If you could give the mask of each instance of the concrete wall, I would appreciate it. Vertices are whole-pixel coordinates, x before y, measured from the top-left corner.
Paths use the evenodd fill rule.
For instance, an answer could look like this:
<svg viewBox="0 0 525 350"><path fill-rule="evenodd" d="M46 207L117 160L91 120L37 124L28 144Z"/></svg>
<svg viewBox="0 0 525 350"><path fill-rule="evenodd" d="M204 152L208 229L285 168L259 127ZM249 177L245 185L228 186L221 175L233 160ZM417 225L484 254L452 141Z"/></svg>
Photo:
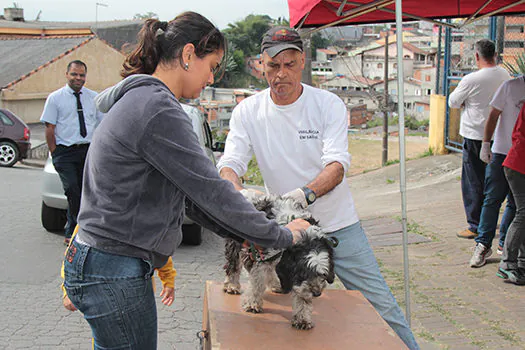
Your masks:
<svg viewBox="0 0 525 350"><path fill-rule="evenodd" d="M47 96L52 92L66 85L65 72L70 61L79 59L86 63L88 69L86 87L95 91L99 92L121 80L120 73L124 59L124 55L98 39L94 39L89 42L7 89L2 90L1 101L2 107L10 110L21 118L27 123L35 123L39 121Z"/></svg>

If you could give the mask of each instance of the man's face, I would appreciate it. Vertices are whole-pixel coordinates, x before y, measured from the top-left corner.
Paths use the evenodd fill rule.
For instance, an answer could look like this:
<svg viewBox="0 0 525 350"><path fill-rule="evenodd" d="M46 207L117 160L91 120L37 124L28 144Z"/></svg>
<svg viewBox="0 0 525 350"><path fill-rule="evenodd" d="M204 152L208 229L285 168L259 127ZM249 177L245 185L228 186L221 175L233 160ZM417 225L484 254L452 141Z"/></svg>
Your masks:
<svg viewBox="0 0 525 350"><path fill-rule="evenodd" d="M72 64L69 69L66 73L66 78L68 82L68 84L73 90L77 92L81 90L81 89L85 83L86 79L86 70L84 66L76 64Z"/></svg>
<svg viewBox="0 0 525 350"><path fill-rule="evenodd" d="M300 96L301 91L302 93L301 84L302 73L305 63L304 54L297 50L289 49L281 52L273 58L269 56L265 51L263 54L263 67L266 79L270 87L273 97L279 100L284 101L292 99L290 103Z"/></svg>

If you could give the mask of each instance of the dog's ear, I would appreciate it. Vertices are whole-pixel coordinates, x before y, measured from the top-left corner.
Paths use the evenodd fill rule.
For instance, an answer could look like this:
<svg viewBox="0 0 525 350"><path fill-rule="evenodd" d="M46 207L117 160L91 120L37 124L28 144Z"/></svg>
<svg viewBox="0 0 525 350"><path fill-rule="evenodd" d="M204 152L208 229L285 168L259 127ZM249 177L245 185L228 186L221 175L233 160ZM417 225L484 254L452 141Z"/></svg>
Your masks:
<svg viewBox="0 0 525 350"><path fill-rule="evenodd" d="M293 261L290 252L284 251L282 256L279 262L276 267L276 272L281 284L281 288L284 293L288 293L292 291L293 286L294 270L295 265Z"/></svg>
<svg viewBox="0 0 525 350"><path fill-rule="evenodd" d="M332 260L330 263L329 271L326 277L326 281L330 284L332 284L334 282L335 276L334 265Z"/></svg>

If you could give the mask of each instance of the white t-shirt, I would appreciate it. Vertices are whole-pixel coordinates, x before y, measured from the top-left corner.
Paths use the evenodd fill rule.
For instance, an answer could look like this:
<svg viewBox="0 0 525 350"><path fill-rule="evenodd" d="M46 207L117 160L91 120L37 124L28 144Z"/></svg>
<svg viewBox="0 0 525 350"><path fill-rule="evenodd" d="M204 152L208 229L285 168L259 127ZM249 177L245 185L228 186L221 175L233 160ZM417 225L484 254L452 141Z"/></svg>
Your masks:
<svg viewBox="0 0 525 350"><path fill-rule="evenodd" d="M245 175L249 161L255 155L264 180L267 191L272 194L283 194L307 184L317 177L327 164L337 161L342 164L346 173L350 165L350 156L348 152L347 119L347 108L338 96L326 91L303 84L303 92L296 102L283 106L276 105L271 99L269 88L242 101L233 111L224 154L217 166L218 168L229 167L239 176ZM309 208L312 214L320 223L325 232L332 232L358 222L358 216L356 212L348 183L345 176L342 182L331 191L315 201Z"/></svg>
<svg viewBox="0 0 525 350"><path fill-rule="evenodd" d="M506 155L510 149L512 142L512 132L516 122L518 115L525 100L525 75L517 78L507 81L500 86L489 105L502 112L501 113L494 134L494 140L492 148L492 152Z"/></svg>
<svg viewBox="0 0 525 350"><path fill-rule="evenodd" d="M466 138L474 140L482 140L483 138L485 124L488 117L490 108L489 103L492 99L496 91L502 83L510 79L509 73L503 68L496 66L495 67L483 68L475 72L469 74L462 78L456 89L449 95L449 107L454 108L460 108L464 103L464 108L461 116L460 131L460 135Z"/></svg>

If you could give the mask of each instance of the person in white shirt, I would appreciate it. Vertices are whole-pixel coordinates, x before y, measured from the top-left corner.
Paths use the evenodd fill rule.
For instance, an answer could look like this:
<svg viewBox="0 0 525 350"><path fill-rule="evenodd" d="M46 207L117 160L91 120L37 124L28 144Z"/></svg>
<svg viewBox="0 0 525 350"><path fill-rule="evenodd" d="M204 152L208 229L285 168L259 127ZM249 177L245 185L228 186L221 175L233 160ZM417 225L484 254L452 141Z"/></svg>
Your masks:
<svg viewBox="0 0 525 350"><path fill-rule="evenodd" d="M484 135L479 157L487 164L485 175L484 198L478 229L478 235L475 240L476 246L470 262L470 267L480 267L486 264L486 260L492 253L491 245L494 238L501 206L507 196L507 205L500 223L499 235L498 254L502 254L507 231L515 215L516 207L513 195L509 189L509 185L504 172L503 163L512 144L512 132L525 97L525 75L502 83L490 103L491 108L484 130ZM525 258L524 252L520 252L520 256ZM494 139L491 150L491 140L494 135Z"/></svg>
<svg viewBox="0 0 525 350"><path fill-rule="evenodd" d="M346 106L340 98L329 92L300 83L305 60L301 38L295 30L284 27L274 27L264 35L261 48L264 73L270 88L242 101L233 111L224 154L217 165L222 177L231 181L237 190L243 190L240 178L247 170L248 163L255 154L268 193L292 197L299 201L303 207L308 208L325 233L339 241L334 250L335 272L347 289L360 290L411 350L419 348L400 308L381 274L376 260L360 223L345 174L350 166L350 156L348 152L347 119Z"/></svg>
<svg viewBox="0 0 525 350"><path fill-rule="evenodd" d="M450 108L463 108L460 124L460 134L463 138L463 160L461 182L462 193L468 228L456 235L461 238L475 238L477 235L484 195L485 163L479 158L485 126L489 113L489 103L492 99L496 91L503 82L511 78L506 70L496 65L495 45L491 40L483 39L476 42L476 60L479 70L463 77L455 90L450 94L448 103Z"/></svg>
<svg viewBox="0 0 525 350"><path fill-rule="evenodd" d="M45 123L45 135L47 144L52 156L53 165L60 177L68 203L67 219L64 244L68 244L76 225L80 206L83 170L89 145L95 130L104 115L96 109L94 99L97 93L85 87L87 72L87 67L85 63L79 60L74 60L68 64L66 72L67 85L51 93L47 98L40 121Z"/></svg>

